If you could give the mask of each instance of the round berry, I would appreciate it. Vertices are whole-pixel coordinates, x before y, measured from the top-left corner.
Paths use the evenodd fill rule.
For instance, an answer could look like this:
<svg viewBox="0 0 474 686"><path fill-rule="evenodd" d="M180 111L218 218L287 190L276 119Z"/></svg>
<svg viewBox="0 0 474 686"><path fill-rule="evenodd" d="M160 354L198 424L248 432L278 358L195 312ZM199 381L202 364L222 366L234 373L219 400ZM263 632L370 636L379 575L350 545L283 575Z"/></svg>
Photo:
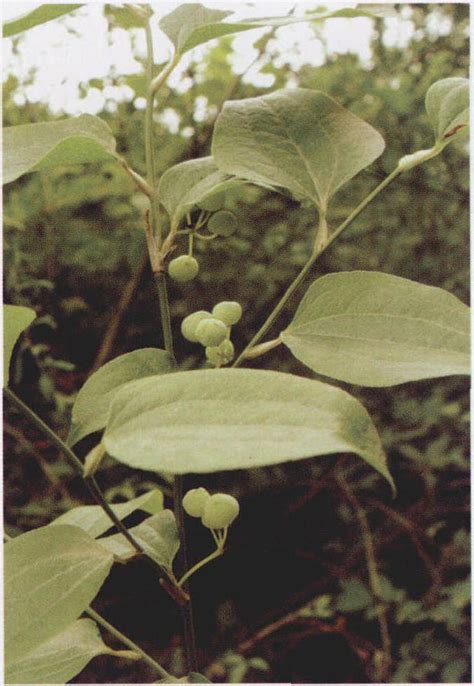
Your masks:
<svg viewBox="0 0 474 686"><path fill-rule="evenodd" d="M182 500L183 508L187 514L193 517L202 517L203 515L206 501L209 499L210 495L206 489L202 487L192 489L186 493Z"/></svg>
<svg viewBox="0 0 474 686"><path fill-rule="evenodd" d="M205 209L203 210L214 212L220 210L224 206L225 200L225 195L224 191L221 191L209 196L198 203L200 208Z"/></svg>
<svg viewBox="0 0 474 686"><path fill-rule="evenodd" d="M222 357L223 364L226 364L232 360L234 356L234 345L230 340L226 339L218 346L219 350Z"/></svg>
<svg viewBox="0 0 474 686"><path fill-rule="evenodd" d="M221 321L211 317L212 318L203 319L197 326L195 332L195 336L202 345L206 346L218 346L221 342L227 338L227 326Z"/></svg>
<svg viewBox="0 0 474 686"><path fill-rule="evenodd" d="M238 227L236 216L231 212L227 210L220 210L211 216L207 224L208 230L212 233L219 236L227 237L235 233Z"/></svg>
<svg viewBox="0 0 474 686"><path fill-rule="evenodd" d="M207 346L205 350L206 357L209 362L216 367L220 366L222 363L221 352L220 354L219 346Z"/></svg>
<svg viewBox="0 0 474 686"><path fill-rule="evenodd" d="M237 323L240 319L242 315L242 308L240 304L234 301L223 301L214 306L212 313L213 316L221 321L228 326L231 326Z"/></svg>
<svg viewBox="0 0 474 686"><path fill-rule="evenodd" d="M169 263L168 272L172 279L178 282L186 282L194 279L197 275L199 271L199 265L197 261L194 257L187 255L183 255L174 259Z"/></svg>
<svg viewBox="0 0 474 686"><path fill-rule="evenodd" d="M209 361L215 366L219 366L227 364L233 359L234 355L234 346L230 340L225 339L219 346L206 347L206 356Z"/></svg>
<svg viewBox="0 0 474 686"><path fill-rule="evenodd" d="M202 524L208 528L217 530L227 527L235 520L239 513L239 503L233 496L221 493L217 493L212 495L206 500L202 517Z"/></svg>
<svg viewBox="0 0 474 686"><path fill-rule="evenodd" d="M187 316L182 322L181 325L181 330L182 334L188 341L193 342L198 342L198 339L195 334L197 326L203 319L207 319L212 318L211 313L206 311L197 311Z"/></svg>

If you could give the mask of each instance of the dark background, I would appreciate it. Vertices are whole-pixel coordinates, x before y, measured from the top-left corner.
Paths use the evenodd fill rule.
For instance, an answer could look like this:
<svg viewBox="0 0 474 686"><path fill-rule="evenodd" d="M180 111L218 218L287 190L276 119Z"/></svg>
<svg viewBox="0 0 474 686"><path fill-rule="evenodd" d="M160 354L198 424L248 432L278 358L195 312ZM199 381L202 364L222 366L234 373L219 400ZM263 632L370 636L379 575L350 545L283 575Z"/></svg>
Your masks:
<svg viewBox="0 0 474 686"><path fill-rule="evenodd" d="M187 478L187 485L230 492L240 499L241 515L232 528L227 553L194 576L192 587L202 671L215 681L363 682L380 680L380 628L368 575L360 518L368 521L379 570L384 612L390 635L392 662L386 681L411 683L469 681L470 654L468 380L456 376L375 390L340 384L363 402L380 432L398 490L395 500L381 477L354 456L330 456L272 468ZM65 437L74 396L93 368L122 353L146 346L162 346L156 298L145 256L141 199L122 169L112 163L54 170L51 174L30 174L7 186L4 195L4 301L34 307L39 317L19 346L12 370L15 391ZM393 168L400 156L431 145L431 130L424 111L424 95L432 82L448 76L468 76L468 5L445 5L412 5L416 32L405 50L385 47L381 29L373 39L373 68L362 67L354 55L331 56L322 68L303 66L295 75L287 64L276 68L277 46L262 41L262 71L276 77L272 89L257 89L234 78L228 63L233 38L223 38L188 75L203 74L184 95L165 87L160 96L161 107L172 107L181 116L180 131L191 125L195 135L189 140L157 124L160 172L178 161L209 154L213 119L224 95L238 100L284 86L290 78L303 87L321 89L377 128L387 141L386 154L339 192L328 219L332 228ZM383 271L444 288L468 302L469 208L467 159L464 147L454 144L435 160L404 175L384 192L322 257L308 279L334 271L360 269ZM190 286L169 285L177 357L184 369L203 364L198 347L183 340L179 330L181 319L195 309L210 309L218 299L238 299L245 313L233 336L237 350L243 347L309 256L315 213L282 196L249 187L234 200L240 230L231 238L196 247L202 272ZM44 525L73 505L89 502L82 484L43 437L5 405L4 484L5 523L11 535ZM183 671L179 613L144 562L115 567L94 606L172 672ZM112 127L120 149L135 169L144 174L143 115L131 101L99 114ZM158 474L135 472L110 460L97 476L110 501L130 498L159 483L169 497L170 484ZM150 681L155 677L146 669L110 658L96 658L74 681L78 683ZM47 106L31 103L18 107L11 98L24 87L8 74L3 88L5 125L51 120ZM315 377L282 347L263 357L259 366ZM209 533L190 522L190 558L196 561L210 551ZM126 81L140 97L143 79L115 76L81 85L82 91ZM450 33L440 36L427 28L432 13L440 13L451 20ZM192 117L197 96L206 96L211 110L205 122ZM304 285L279 319L286 324L305 289ZM78 445L82 455L94 444L93 437ZM356 499L349 497L342 483L348 483ZM14 42L21 55L21 38Z"/></svg>

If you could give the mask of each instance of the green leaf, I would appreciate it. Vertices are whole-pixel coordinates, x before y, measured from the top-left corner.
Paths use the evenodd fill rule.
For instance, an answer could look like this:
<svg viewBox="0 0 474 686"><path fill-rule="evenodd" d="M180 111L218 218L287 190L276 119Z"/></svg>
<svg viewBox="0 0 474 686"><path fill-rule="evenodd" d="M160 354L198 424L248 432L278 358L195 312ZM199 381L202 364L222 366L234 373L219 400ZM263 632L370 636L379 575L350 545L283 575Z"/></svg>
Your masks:
<svg viewBox="0 0 474 686"><path fill-rule="evenodd" d="M329 199L340 187L377 158L384 150L384 140L376 130L344 108L322 92L299 88L278 90L269 95L226 103L216 122L213 138L212 151L215 161L221 171L253 182L285 187L299 200L310 200L319 206L325 208Z"/></svg>
<svg viewBox="0 0 474 686"><path fill-rule="evenodd" d="M301 17L289 16L270 17L245 19L235 22L223 23L223 20L233 12L209 9L198 3L184 3L160 20L159 25L172 42L178 54L183 54L194 47L210 40L234 33L265 27L278 27L290 24L311 21L321 21L329 18L342 17L350 18L364 16L374 18L380 14L380 9L375 5L375 10L355 9L344 9L328 12L310 12Z"/></svg>
<svg viewBox="0 0 474 686"><path fill-rule="evenodd" d="M8 371L14 347L20 335L31 323L36 317L36 313L31 308L13 305L3 305L3 386L8 385L9 378Z"/></svg>
<svg viewBox="0 0 474 686"><path fill-rule="evenodd" d="M103 440L109 453L122 462L136 468L180 474L213 472L221 470L244 469L276 464L329 453L355 452L391 481L378 435L366 411L358 401L342 390L320 382L278 372L247 369L214 369L182 372L165 377L144 379L124 387L114 400Z"/></svg>
<svg viewBox="0 0 474 686"><path fill-rule="evenodd" d="M113 526L108 516L100 506L80 506L72 509L55 519L49 526L53 526L67 524L79 527L89 535L96 538ZM163 509L163 494L157 488L138 497L123 503L111 505L111 508L118 517L122 520L137 510L142 510L150 514L155 514L159 512Z"/></svg>
<svg viewBox="0 0 474 686"><path fill-rule="evenodd" d="M181 218L196 205L226 190L240 186L245 182L232 178L218 170L211 156L183 162L168 169L161 178L158 189L158 197L169 214L173 224L178 224Z"/></svg>
<svg viewBox="0 0 474 686"><path fill-rule="evenodd" d="M3 132L3 184L9 183L29 172L42 170L57 166L95 162L116 157L115 140L107 124L99 118L88 114L83 114L77 117L50 122L27 124L5 128Z"/></svg>
<svg viewBox="0 0 474 686"><path fill-rule="evenodd" d="M114 655L120 656L122 651L115 651L106 646L102 639L95 623L89 619L78 619L57 634L17 660L6 665L5 682L9 684L65 684L82 670L90 660L101 654Z"/></svg>
<svg viewBox="0 0 474 686"><path fill-rule="evenodd" d="M336 609L340 612L355 612L360 611L372 606L373 602L372 596L364 583L355 578L351 578L342 582L343 589L342 593L338 596L336 603Z"/></svg>
<svg viewBox="0 0 474 686"><path fill-rule="evenodd" d="M130 532L142 546L146 554L153 559L163 568L171 570L174 558L180 546L179 534L173 512L169 510L163 510L157 514L148 518L138 525L130 529ZM125 538L122 534L116 534L99 540L99 542L118 558L127 559L135 556L137 552Z"/></svg>
<svg viewBox="0 0 474 686"><path fill-rule="evenodd" d="M87 608L98 592L109 572L113 562L113 556L80 529L70 526L51 527L47 526L21 535L5 545L4 567L5 623L5 658L7 662L15 662L63 630Z"/></svg>
<svg viewBox="0 0 474 686"><path fill-rule="evenodd" d="M299 360L318 373L351 383L369 386L388 386L421 379L470 373L470 309L451 294L443 290L387 274L376 272L355 271L328 275L314 282L307 291L290 325L281 335L282 341Z"/></svg>
<svg viewBox="0 0 474 686"><path fill-rule="evenodd" d="M187 683L212 683L203 675L199 673L193 672L191 672L187 677Z"/></svg>
<svg viewBox="0 0 474 686"><path fill-rule="evenodd" d="M215 10L209 9L197 3L184 3L169 14L164 16L159 22L159 26L172 42L177 52L181 54L201 43L205 42L221 35L226 35L219 33L220 21L233 13L228 11Z"/></svg>
<svg viewBox="0 0 474 686"><path fill-rule="evenodd" d="M84 6L81 4L49 4L45 5L41 5L35 9L16 18L3 22L3 37L9 37L64 15L73 11L78 8Z"/></svg>
<svg viewBox="0 0 474 686"><path fill-rule="evenodd" d="M104 14L110 21L113 26L119 27L127 30L135 28L143 28L153 13L149 5L143 5L139 6L121 5L121 6L106 4L104 7Z"/></svg>
<svg viewBox="0 0 474 686"><path fill-rule="evenodd" d="M442 683L461 683L465 682L464 676L469 669L469 662L467 658L463 657L449 660L449 662L445 663L441 674Z"/></svg>
<svg viewBox="0 0 474 686"><path fill-rule="evenodd" d="M443 79L434 83L427 92L425 102L427 113L432 125L437 143L451 138L469 125L469 82L467 78L455 77Z"/></svg>
<svg viewBox="0 0 474 686"><path fill-rule="evenodd" d="M173 371L173 364L171 358L165 351L153 348L144 348L122 355L107 363L103 366L88 379L79 392L72 410L72 425L67 441L69 445L73 445L87 435L104 428L106 423L110 406L112 401L122 386L134 380L159 374L163 374Z"/></svg>

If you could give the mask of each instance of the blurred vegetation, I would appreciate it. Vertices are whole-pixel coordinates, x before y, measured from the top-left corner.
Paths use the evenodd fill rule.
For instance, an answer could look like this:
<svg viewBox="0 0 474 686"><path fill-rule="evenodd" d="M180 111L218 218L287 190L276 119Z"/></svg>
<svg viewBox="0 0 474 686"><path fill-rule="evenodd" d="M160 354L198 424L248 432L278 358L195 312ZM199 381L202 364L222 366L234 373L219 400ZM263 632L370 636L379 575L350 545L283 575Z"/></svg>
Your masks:
<svg viewBox="0 0 474 686"><path fill-rule="evenodd" d="M383 389L346 388L364 402L381 434L398 489L395 500L379 476L355 458L325 458L275 468L188 478L189 484L228 490L240 498L242 515L234 527L226 556L196 575L193 587L200 660L212 681L349 682L380 680L384 626L392 658L388 682L461 682L470 680L468 386L464 379L450 378ZM123 170L113 163L55 170L50 174L31 174L6 187L4 195L4 295L6 302L33 306L40 316L18 348L13 372L16 391L64 436L67 432L74 395L93 368L115 356L143 346L162 346L156 298L145 254L142 199ZM460 4L411 5L415 33L404 49L384 46L382 25L374 37L372 66L363 66L353 54L329 56L323 67L304 66L296 73L278 58L278 44L265 38L259 40L261 71L274 77L272 89L260 89L235 77L229 64L233 38L224 38L187 71L193 85L182 95L167 87L160 96L160 109L170 108L179 116L179 131L174 135L157 116L159 172L179 161L209 154L213 121L224 99L250 97L291 83L324 91L377 128L387 141L386 154L337 194L329 220L333 227L393 168L400 156L431 145L431 132L424 110L424 93L439 78L468 75L468 6ZM360 216L351 229L324 254L310 278L334 271L361 269L384 271L447 289L466 302L468 298L468 168L465 148L450 146L441 157L401 177ZM192 286L169 285L177 355L184 369L204 363L195 348L179 334L180 319L193 310L210 308L220 299L235 299L243 304L244 316L234 339L238 349L247 341L308 257L315 216L289 199L250 186L231 202L241 227L234 237L197 246L202 273ZM88 501L80 483L50 445L7 406L4 481L6 526L13 533L43 525L72 505ZM114 570L102 593L101 611L172 671L182 669L181 628L175 607L141 562ZM98 114L110 124L121 151L137 171L144 174L143 113L134 99ZM109 460L97 477L112 501L135 496L158 481L169 495L169 484L157 474L136 473ZM51 120L47 105L27 103L19 108L12 97L23 88L12 74L3 85L5 125ZM150 680L150 674L103 657L95 659L75 682ZM312 375L285 351L277 348L259 366ZM81 85L82 91L124 83L143 96L143 78L136 76L115 76ZM379 570L379 600L367 572L367 524ZM199 559L208 547L206 536L190 523L191 559ZM438 36L431 27L434 13L450 24L450 31ZM296 296L280 322L287 322L298 300ZM92 442L85 438L80 447L84 454Z"/></svg>

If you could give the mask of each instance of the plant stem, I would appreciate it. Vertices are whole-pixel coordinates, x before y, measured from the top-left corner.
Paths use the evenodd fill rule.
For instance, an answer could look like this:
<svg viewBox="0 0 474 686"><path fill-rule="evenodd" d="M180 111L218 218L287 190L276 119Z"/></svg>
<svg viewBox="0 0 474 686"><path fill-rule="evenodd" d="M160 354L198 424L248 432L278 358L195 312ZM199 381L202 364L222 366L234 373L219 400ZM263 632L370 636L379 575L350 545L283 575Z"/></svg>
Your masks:
<svg viewBox="0 0 474 686"><path fill-rule="evenodd" d="M264 323L233 364L232 367L238 367L247 356L248 351L255 346L268 331L286 305L290 298L300 285L319 257L332 243L358 216L372 200L394 180L401 172L397 167L370 193L363 200L329 237L326 243L320 247L314 249L310 257L302 269L288 288L274 309L270 314Z"/></svg>
<svg viewBox="0 0 474 686"><path fill-rule="evenodd" d="M174 364L176 364L171 326L171 319L168 296L166 278L165 273L159 272L154 274L154 278L157 290L159 303L162 329L164 346L171 358Z"/></svg>
<svg viewBox="0 0 474 686"><path fill-rule="evenodd" d="M189 602L183 605L181 609L184 633L184 641L186 660L188 672L194 672L198 671L198 665L193 613L192 599L187 581L181 580L180 586L189 597ZM173 496L174 510L176 521L178 528L181 547L178 558L179 573L183 574L183 579L189 567L187 552L187 541L184 511L182 504L183 492L183 483L184 479L182 475L175 475L173 487Z"/></svg>
<svg viewBox="0 0 474 686"><path fill-rule="evenodd" d="M213 552L201 560L188 570L178 582L178 586L182 586L189 578L193 574L209 562L218 557L222 555L224 551L223 547L220 544Z"/></svg>
<svg viewBox="0 0 474 686"><path fill-rule="evenodd" d="M159 248L162 242L161 227L159 222L158 209L158 203L156 193L156 170L153 129L154 92L151 87L153 79L154 54L153 49L153 40L151 28L149 20L145 24L146 43L147 51L146 73L147 87L147 100L145 114L145 151L147 178L148 184L151 190L150 201L151 223L156 241Z"/></svg>
<svg viewBox="0 0 474 686"><path fill-rule="evenodd" d="M112 635L114 636L125 645L140 656L146 664L159 673L161 677L172 682L176 682L176 678L171 675L157 662L146 653L137 645L94 610L91 607L84 611L88 616L108 631Z"/></svg>
<svg viewBox="0 0 474 686"><path fill-rule="evenodd" d="M4 394L15 406L20 411L58 448L78 475L83 479L89 491L98 505L106 512L112 522L139 554L145 554L142 546L137 542L114 512L106 500L94 477L90 477L84 478L83 468L83 464L67 444L32 410L9 388L4 388Z"/></svg>
<svg viewBox="0 0 474 686"><path fill-rule="evenodd" d="M154 660L137 645L121 632L112 625L93 609L90 607L83 612L103 627L128 647L135 653L139 655L148 665L159 673L163 678L168 680L172 683L176 683L178 680L167 672L159 663ZM3 536L5 542L11 541L15 539L4 531Z"/></svg>
<svg viewBox="0 0 474 686"><path fill-rule="evenodd" d="M160 87L164 85L168 76L177 63L179 58L175 55L159 76L153 79L153 66L154 62L152 34L149 20L145 26L147 51L147 100L145 120L145 144L147 175L147 181L152 190L152 195L150 199L150 215L151 233L158 249L162 246L162 236L158 213L158 200L156 190L156 175L154 151L153 119L154 97ZM155 270L152 266L159 299L161 323L165 348L173 360L175 360L169 305L166 283L166 278L163 268L163 255L161 255ZM184 642L188 672L197 671L197 656L193 618L192 603L187 587L183 588L189 594L189 601L181 606L181 610L184 630ZM182 573L186 573L188 568L186 548L186 533L182 503L183 491L183 476L175 475L173 491L174 510L181 544L179 559Z"/></svg>

